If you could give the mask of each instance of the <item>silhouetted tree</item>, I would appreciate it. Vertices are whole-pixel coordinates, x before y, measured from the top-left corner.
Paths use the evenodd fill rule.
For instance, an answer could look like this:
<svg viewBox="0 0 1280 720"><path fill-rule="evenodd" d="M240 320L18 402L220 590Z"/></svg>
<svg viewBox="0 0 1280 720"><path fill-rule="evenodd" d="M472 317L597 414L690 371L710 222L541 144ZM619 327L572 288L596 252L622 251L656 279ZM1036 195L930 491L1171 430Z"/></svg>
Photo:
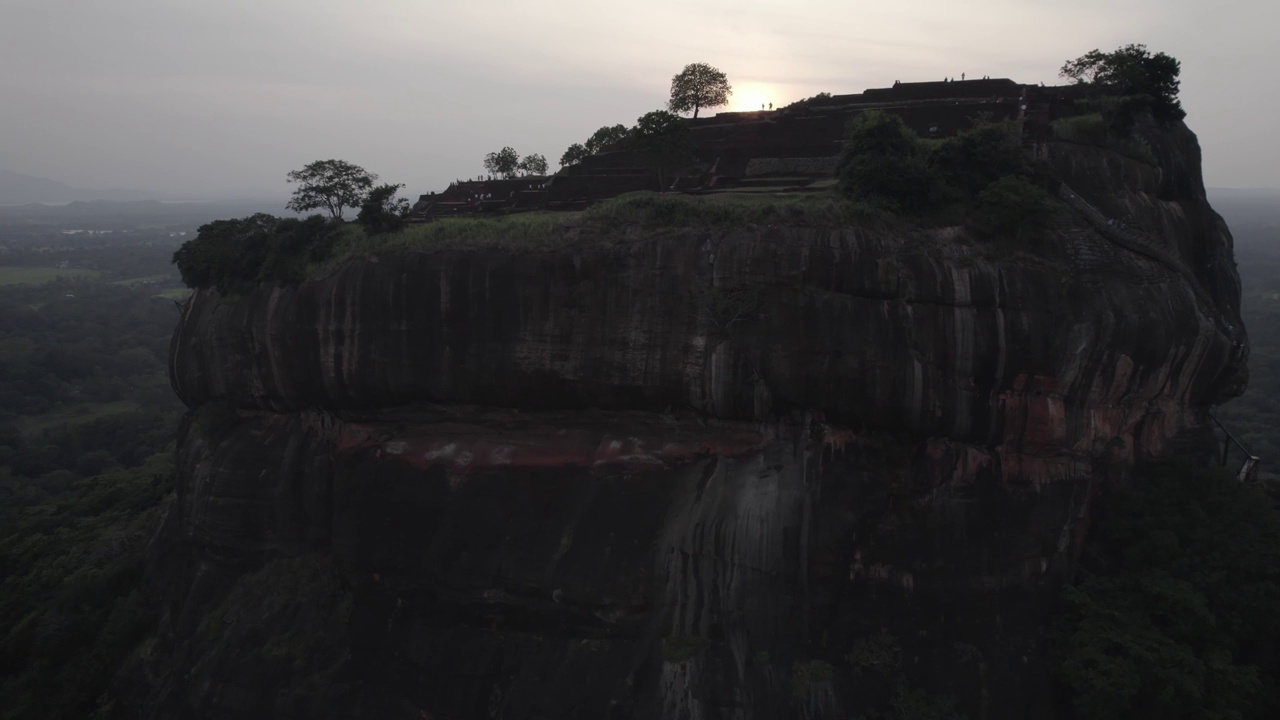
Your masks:
<svg viewBox="0 0 1280 720"><path fill-rule="evenodd" d="M526 156L519 161L518 165L518 169L526 175L546 175L548 168L548 164L546 158L540 154L535 153Z"/></svg>
<svg viewBox="0 0 1280 720"><path fill-rule="evenodd" d="M630 133L629 141L647 164L658 174L660 185L665 191L667 185L667 173L688 164L693 160L692 144L688 127L681 118L670 112L659 110L648 113L637 120L637 124Z"/></svg>
<svg viewBox="0 0 1280 720"><path fill-rule="evenodd" d="M935 179L924 159L924 149L918 137L897 115L872 110L860 114L850 124L850 129L837 170L840 188L846 194L852 197L876 199L903 210L917 210L928 202Z"/></svg>
<svg viewBox="0 0 1280 720"><path fill-rule="evenodd" d="M346 161L329 159L312 162L302 169L289 172L287 176L289 183L300 183L285 207L300 214L317 208L329 211L331 219L342 219L344 207L358 207L378 176Z"/></svg>
<svg viewBox="0 0 1280 720"><path fill-rule="evenodd" d="M698 116L699 109L705 107L715 107L725 105L733 90L724 72L706 63L691 63L672 79L670 99L668 105L669 110L675 113L680 113L692 110L694 119Z"/></svg>
<svg viewBox="0 0 1280 720"><path fill-rule="evenodd" d="M242 219L216 220L199 227L196 237L184 243L172 256L187 287L215 287L224 294L239 290L254 280L270 249L270 239L281 219L266 213L258 213Z"/></svg>
<svg viewBox="0 0 1280 720"><path fill-rule="evenodd" d="M395 196L403 184L385 184L373 188L366 197L357 216L357 221L365 230L367 234L376 234L390 232L400 229L404 223L404 219L409 213L409 200Z"/></svg>
<svg viewBox="0 0 1280 720"><path fill-rule="evenodd" d="M583 145L589 154L595 154L601 152L610 146L624 141L628 136L629 130L623 124L602 127L593 133Z"/></svg>
<svg viewBox="0 0 1280 720"><path fill-rule="evenodd" d="M1153 117L1163 122L1174 122L1184 119L1185 113L1178 98L1180 83L1180 61L1162 52L1152 54L1143 44L1129 44L1109 53L1104 53L1096 49L1064 64L1059 75L1081 84L1093 84L1106 93L1123 97L1142 97L1148 104Z"/></svg>
<svg viewBox="0 0 1280 720"><path fill-rule="evenodd" d="M591 154L583 144L575 143L568 147L562 156L559 162L561 167L568 167L576 164L580 162Z"/></svg>
<svg viewBox="0 0 1280 720"><path fill-rule="evenodd" d="M497 152L487 154L484 161L484 168L492 174L508 178L514 177L519 168L520 155L512 148L508 146Z"/></svg>

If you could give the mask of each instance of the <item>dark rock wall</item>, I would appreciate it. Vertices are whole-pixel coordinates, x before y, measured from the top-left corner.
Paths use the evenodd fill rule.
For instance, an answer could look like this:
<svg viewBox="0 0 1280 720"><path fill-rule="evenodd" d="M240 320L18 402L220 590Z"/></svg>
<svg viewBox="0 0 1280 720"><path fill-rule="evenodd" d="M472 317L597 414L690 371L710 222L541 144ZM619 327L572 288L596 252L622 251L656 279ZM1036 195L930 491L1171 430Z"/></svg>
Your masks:
<svg viewBox="0 0 1280 720"><path fill-rule="evenodd" d="M1206 203L1190 147L1169 150L1161 168L1057 145L1050 160L1088 200L1157 236L1196 270L1199 291L1163 264L1117 247L1081 220L1065 217L1052 231L1050 256L994 255L953 232L781 227L617 233L614 238L578 238L555 253L509 249L412 253L351 261L328 278L230 300L201 290L184 312L171 352L174 388L195 411L180 440L180 492L155 547L169 602L166 631L130 672L134 703L163 717L696 718L849 717L889 702L898 688L956 700L972 717L1051 717L1045 623L1087 528L1090 503L1100 486L1146 458L1203 446L1205 409L1243 386L1244 356L1230 235ZM233 408L236 427L214 431L204 417ZM253 591L277 572L291 579L288 592Z"/></svg>
<svg viewBox="0 0 1280 720"><path fill-rule="evenodd" d="M333 277L292 288L261 288L248 298L227 303L208 290L197 292L174 339L174 388L191 407L222 399L242 409L355 411L424 403L512 407L529 411L583 409L662 411L685 407L721 419L758 420L795 410L824 414L826 421L850 426L1093 453L1119 437L1132 447L1132 433L1152 405L1204 407L1214 401L1225 376L1241 372L1233 354L1234 339L1215 308L1202 307L1182 279L1147 260L1117 251L1087 270L1024 256L995 260L939 239L847 230L760 228L720 233L673 233L625 242L590 244L558 254L494 250L408 255L346 264Z"/></svg>

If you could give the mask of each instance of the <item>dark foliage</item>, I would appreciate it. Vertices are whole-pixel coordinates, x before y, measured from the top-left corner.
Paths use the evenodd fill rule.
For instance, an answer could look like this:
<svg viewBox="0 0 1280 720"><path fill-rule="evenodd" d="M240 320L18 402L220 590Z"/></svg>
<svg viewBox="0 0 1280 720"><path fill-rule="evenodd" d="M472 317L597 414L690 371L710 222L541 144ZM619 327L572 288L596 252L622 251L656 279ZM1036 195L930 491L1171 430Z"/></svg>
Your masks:
<svg viewBox="0 0 1280 720"><path fill-rule="evenodd" d="M688 127L682 119L672 113L660 110L648 113L638 118L636 126L631 130L629 141L647 165L658 174L661 187L666 188L666 179L670 172L688 165L694 160L692 140Z"/></svg>
<svg viewBox="0 0 1280 720"><path fill-rule="evenodd" d="M936 176L927 163L924 148L918 137L898 116L878 111L867 111L850 122L849 132L837 170L840 189L848 196L875 201L906 212L915 212L927 206L936 184Z"/></svg>
<svg viewBox="0 0 1280 720"><path fill-rule="evenodd" d="M111 680L142 637L154 629L157 602L143 593L141 578L146 548L158 523L164 498L172 492L174 427L182 407L169 386L166 358L177 313L172 300L155 296L177 278L167 260L174 246L169 230L160 235L121 220L112 233L81 238L63 235L54 225L48 238L33 234L26 241L4 236L12 251L3 255L6 273L54 265L99 270L104 277L0 287L0 699L0 719L103 717ZM72 227L102 227L103 218L91 214ZM153 218L141 215L134 222L150 227Z"/></svg>
<svg viewBox="0 0 1280 720"><path fill-rule="evenodd" d="M394 232L402 228L410 209L408 200L395 196L404 184L385 184L373 188L363 202L356 221L364 228L366 234L371 235Z"/></svg>
<svg viewBox="0 0 1280 720"><path fill-rule="evenodd" d="M983 122L944 141L930 154L929 163L947 187L965 199L976 198L989 184L1006 177L1023 172L1027 167L1027 160L1020 143L1021 129L1017 122Z"/></svg>
<svg viewBox="0 0 1280 720"><path fill-rule="evenodd" d="M155 626L156 604L143 594L141 580L147 544L159 520L161 502L173 487L171 452L151 458L145 466L82 479L72 475L40 501L0 514L0 698L0 719L53 718L84 718L93 715L126 655ZM0 470L0 488L23 495L29 491L27 483L5 478Z"/></svg>
<svg viewBox="0 0 1280 720"><path fill-rule="evenodd" d="M488 173L506 178L514 177L519 167L520 155L514 148L507 146L498 151L489 153L484 158L483 166Z"/></svg>
<svg viewBox="0 0 1280 720"><path fill-rule="evenodd" d="M1007 175L990 183L979 192L966 219L967 225L982 236L1000 241L1013 242L1019 247L1036 248L1043 246L1050 221L1053 217L1057 204L1051 195L1023 175Z"/></svg>
<svg viewBox="0 0 1280 720"><path fill-rule="evenodd" d="M855 199L868 200L903 214L934 222L957 223L961 220L981 240L993 241L1011 247L1037 247L1043 251L1047 229L1059 203L1046 189L1056 184L1052 172L1045 164L1033 162L1022 149L1020 124L1013 122L990 122L979 119L973 127L941 142L924 143L898 116L871 110L857 117L850 125L848 137L837 169L840 191Z"/></svg>
<svg viewBox="0 0 1280 720"><path fill-rule="evenodd" d="M629 139L631 131L621 123L610 126L604 126L595 131L584 143L575 143L569 146L558 163L563 167L575 165L590 156L618 146L625 143Z"/></svg>
<svg viewBox="0 0 1280 720"><path fill-rule="evenodd" d="M583 144L575 143L569 146L563 154L559 162L560 166L565 167L576 165L591 154Z"/></svg>
<svg viewBox="0 0 1280 720"><path fill-rule="evenodd" d="M1104 53L1096 49L1064 64L1059 74L1080 83L1093 85L1106 94L1127 98L1128 102L1118 106L1114 120L1125 130L1136 112L1148 111L1158 121L1166 123L1182 120L1186 114L1179 101L1180 73L1180 61L1162 52L1152 54L1144 44L1129 44L1109 53Z"/></svg>
<svg viewBox="0 0 1280 720"><path fill-rule="evenodd" d="M1198 470L1186 463L1166 463L1152 469L1129 489L1114 492L1102 505L1095 532L1083 562L1084 579L1066 592L1066 610L1060 622L1059 672L1079 718L1129 720L1181 718L1273 718L1280 712L1280 613L1280 519L1266 495L1227 476Z"/></svg>
<svg viewBox="0 0 1280 720"><path fill-rule="evenodd" d="M596 154L627 140L629 133L628 128L620 123L610 126L603 126L593 133L582 146L588 154Z"/></svg>
<svg viewBox="0 0 1280 720"><path fill-rule="evenodd" d="M215 287L222 294L244 293L259 283L289 284L299 282L307 264L324 259L331 250L334 226L317 214L304 220L280 218L260 213L243 219L220 220L201 226L196 238L185 243L174 255L173 259L188 287Z"/></svg>

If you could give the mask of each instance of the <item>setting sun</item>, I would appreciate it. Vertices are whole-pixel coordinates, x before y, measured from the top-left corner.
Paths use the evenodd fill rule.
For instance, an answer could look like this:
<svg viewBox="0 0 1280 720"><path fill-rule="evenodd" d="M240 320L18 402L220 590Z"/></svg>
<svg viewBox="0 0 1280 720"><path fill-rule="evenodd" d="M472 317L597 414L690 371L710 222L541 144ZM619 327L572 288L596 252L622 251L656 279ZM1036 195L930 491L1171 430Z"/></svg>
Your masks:
<svg viewBox="0 0 1280 720"><path fill-rule="evenodd" d="M748 82L739 85L735 85L733 94L730 98L730 111L758 111L772 103L776 109L779 105L779 98L775 89L768 85L760 83Z"/></svg>

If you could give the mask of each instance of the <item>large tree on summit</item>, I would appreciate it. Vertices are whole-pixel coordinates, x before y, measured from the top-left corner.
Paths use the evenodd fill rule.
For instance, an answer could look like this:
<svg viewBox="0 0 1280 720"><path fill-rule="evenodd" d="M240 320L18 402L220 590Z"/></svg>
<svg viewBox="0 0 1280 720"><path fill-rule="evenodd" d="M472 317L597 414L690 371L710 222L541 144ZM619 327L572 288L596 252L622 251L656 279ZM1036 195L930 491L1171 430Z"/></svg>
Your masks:
<svg viewBox="0 0 1280 720"><path fill-rule="evenodd" d="M331 219L341 220L344 207L361 207L377 176L356 165L340 160L313 161L300 170L290 171L287 175L288 182L300 184L285 207L300 214L310 210L321 209L329 211Z"/></svg>
<svg viewBox="0 0 1280 720"><path fill-rule="evenodd" d="M1186 116L1178 98L1180 83L1180 61L1162 52L1152 53L1143 44L1129 44L1107 54L1096 49L1064 64L1059 74L1080 84L1093 85L1108 94L1128 98L1142 98L1148 106L1153 117L1161 122L1175 122Z"/></svg>
<svg viewBox="0 0 1280 720"><path fill-rule="evenodd" d="M693 63L688 65L678 74L673 77L671 85L671 96L668 107L671 112L680 113L692 111L695 119L700 108L721 106L727 104L732 88L725 74L717 68L704 63Z"/></svg>
<svg viewBox="0 0 1280 720"><path fill-rule="evenodd" d="M516 150L508 145L501 150L487 154L483 164L487 172L507 179L514 178L519 169L520 156Z"/></svg>

